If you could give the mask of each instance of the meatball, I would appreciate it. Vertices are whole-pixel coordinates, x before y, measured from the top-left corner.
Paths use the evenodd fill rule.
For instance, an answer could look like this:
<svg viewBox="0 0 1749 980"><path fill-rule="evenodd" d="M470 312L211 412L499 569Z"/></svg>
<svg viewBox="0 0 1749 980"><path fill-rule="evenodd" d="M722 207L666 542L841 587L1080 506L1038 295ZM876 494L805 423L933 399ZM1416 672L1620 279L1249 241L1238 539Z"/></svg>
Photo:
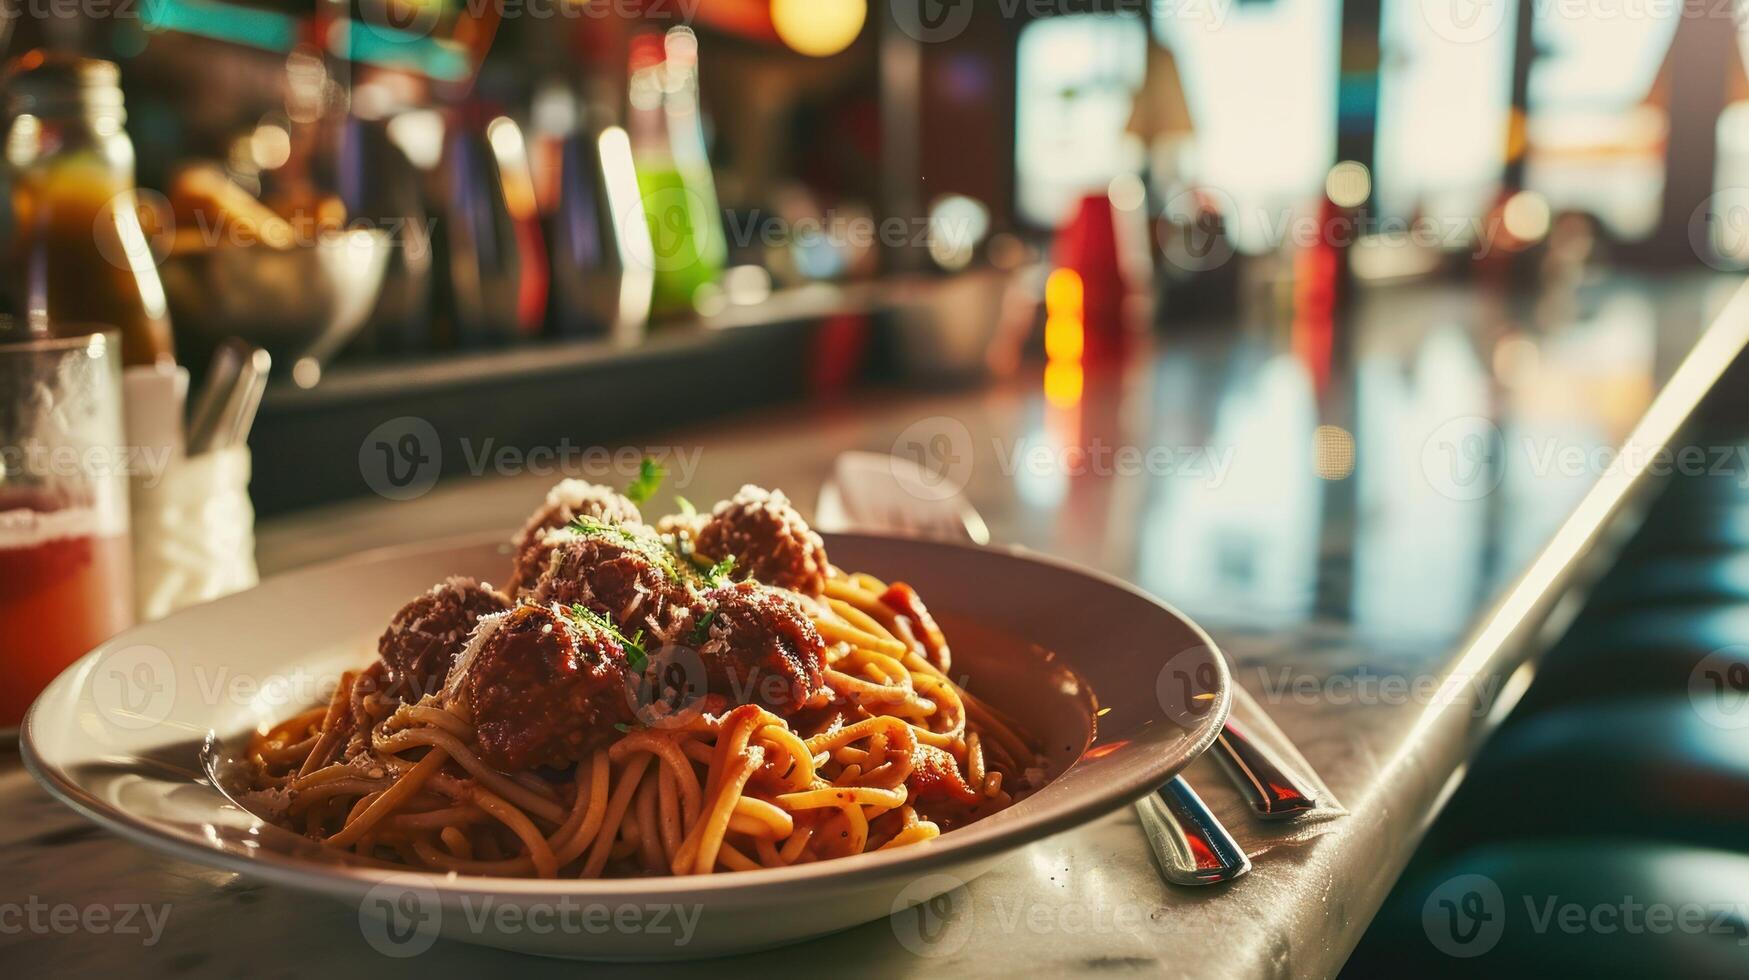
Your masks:
<svg viewBox="0 0 1749 980"><path fill-rule="evenodd" d="M514 596L534 585L551 551L541 543L547 532L565 527L580 517L592 518L603 523L636 525L642 522L641 512L631 500L607 487L568 478L552 488L541 507L533 514L512 540L515 565L507 592Z"/></svg>
<svg viewBox="0 0 1749 980"><path fill-rule="evenodd" d="M730 500L719 503L696 539L697 551L716 560L734 557L734 574L738 577L749 575L760 582L814 596L823 592L829 562L821 539L801 518L783 493L747 485Z"/></svg>
<svg viewBox="0 0 1749 980"><path fill-rule="evenodd" d="M794 598L782 592L748 581L707 591L693 612L692 641L697 645L710 691L726 696L733 704L757 703L780 715L790 715L800 710L823 689L824 642L810 618Z"/></svg>
<svg viewBox="0 0 1749 980"><path fill-rule="evenodd" d="M627 723L631 716L625 689L626 652L616 636L553 608L528 604L482 623L465 660L464 673L456 689L471 709L480 756L491 765L510 772L540 766L564 767L617 735L614 725Z"/></svg>
<svg viewBox="0 0 1749 980"><path fill-rule="evenodd" d="M488 586L467 578L450 578L402 607L378 642L379 656L386 669L388 688L404 701L414 702L439 690L480 617L507 611L511 606L506 598Z"/></svg>
<svg viewBox="0 0 1749 980"><path fill-rule="evenodd" d="M658 539L648 532L621 527L585 532L566 530L549 532L544 540L552 552L530 595L539 604L557 603L565 608L578 603L611 621L629 636L637 630L664 640L673 633L672 623L689 606L689 597L680 581L677 564Z"/></svg>

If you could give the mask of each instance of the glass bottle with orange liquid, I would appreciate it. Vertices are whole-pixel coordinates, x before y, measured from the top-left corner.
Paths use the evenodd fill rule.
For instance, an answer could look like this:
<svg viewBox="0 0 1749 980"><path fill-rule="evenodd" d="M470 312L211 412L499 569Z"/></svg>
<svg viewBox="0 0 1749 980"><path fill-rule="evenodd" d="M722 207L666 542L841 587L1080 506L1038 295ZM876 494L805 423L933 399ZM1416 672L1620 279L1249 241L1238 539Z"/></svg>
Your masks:
<svg viewBox="0 0 1749 980"><path fill-rule="evenodd" d="M15 59L4 76L11 126L5 141L13 214L13 235L8 247L7 285L18 315L0 341L65 336L101 327L119 330L125 365L138 366L174 361L174 351L165 297L136 195L134 149L123 127L125 114L117 66L107 61L34 51Z"/></svg>

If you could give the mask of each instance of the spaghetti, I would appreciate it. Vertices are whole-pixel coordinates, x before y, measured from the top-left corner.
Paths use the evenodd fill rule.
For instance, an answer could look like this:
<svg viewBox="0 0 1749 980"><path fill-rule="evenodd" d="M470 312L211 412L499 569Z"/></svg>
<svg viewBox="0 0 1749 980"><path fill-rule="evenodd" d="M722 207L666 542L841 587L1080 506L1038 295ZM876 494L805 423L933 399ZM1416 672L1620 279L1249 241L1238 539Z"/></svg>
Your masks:
<svg viewBox="0 0 1749 980"><path fill-rule="evenodd" d="M523 593L481 602L454 579L409 606L384 638L378 663L342 676L329 701L253 735L247 755L254 782L248 803L277 823L365 859L440 872L545 878L704 874L791 865L916 844L1003 808L1036 787L1039 757L1017 726L950 679L948 642L913 591L827 564L819 539L790 512L749 521L742 494L705 517L664 520L661 533L626 520L605 531L554 498L600 498L560 486L549 499L547 527L530 527L517 542ZM673 570L661 579L667 595L572 585L623 556L603 542L630 533L638 549L658 540ZM761 582L724 582L729 563L758 568ZM596 535L586 567L575 563L578 527ZM756 500L761 515L788 504L774 493ZM734 549L729 561L712 561L702 544ZM624 681L597 682L622 657ZM748 683L761 668L779 684ZM462 619L445 621L443 611L465 608ZM739 536L714 524L735 521Z"/></svg>

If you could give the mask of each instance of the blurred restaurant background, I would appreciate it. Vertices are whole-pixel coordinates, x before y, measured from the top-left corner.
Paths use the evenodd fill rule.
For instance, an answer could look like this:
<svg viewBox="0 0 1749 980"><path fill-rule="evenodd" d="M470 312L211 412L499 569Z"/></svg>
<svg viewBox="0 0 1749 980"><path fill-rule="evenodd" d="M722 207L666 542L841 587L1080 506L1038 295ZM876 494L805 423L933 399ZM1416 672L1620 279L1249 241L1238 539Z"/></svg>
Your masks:
<svg viewBox="0 0 1749 980"><path fill-rule="evenodd" d="M1501 411L1538 433L1611 448L1633 427L1749 262L1749 38L1734 3L1709 0L890 0L2 0L5 36L4 342L110 326L119 330L132 447L169 442L216 465L133 501L136 538L177 493L241 536L184 550L240 563L201 598L254 582L252 529L342 502L412 496L477 464L462 453L421 456L422 432L480 446L605 446L702 425L732 426L780 406L844 410L872 391L915 395L1021 386L1062 416L1024 417L1015 432L1075 424L1077 406L1098 403L1138 439L1209 438L1264 448L1227 487L1078 492L1020 470L997 497L1070 557L1117 568L1195 614L1262 629L1335 615L1361 634L1449 648L1552 537L1600 475L1510 472L1487 514L1457 506L1467 487L1417 495L1388 485L1442 419ZM1689 753L1636 759L1647 793L1598 805L1626 825L1674 819L1653 807L1666 771L1699 766L1688 842L1742 848L1743 744L1711 741L1632 715L1615 730ZM1465 832L1497 821L1510 800L1554 835L1574 794L1626 778L1609 755L1554 782L1535 739L1495 752L1511 776L1457 802ZM1749 513L1739 500L1697 549L1734 549L1734 564L1683 575L1655 570L1617 592L1736 603L1749 599ZM1675 611L1628 657L1701 654L1749 635L1735 604L1718 629ZM1387 943L1363 946L1356 973L1425 965ZM1398 895L1382 920L1419 941L1421 892ZM1136 370L1153 373L1154 402L1098 402ZM1356 366L1350 352L1361 319L1379 357ZM1487 450L1468 430L1456 435L1454 465ZM1198 353L1241 334L1266 340L1228 355ZM1337 553L1335 526L1356 526L1354 551ZM1167 552L1180 544L1213 557L1189 562ZM1357 445L1382 465L1356 473ZM925 439L918 463L948 461Z"/></svg>
<svg viewBox="0 0 1749 980"><path fill-rule="evenodd" d="M266 515L367 493L348 450L387 413L529 441L604 438L785 400L837 397L862 382L957 383L1044 366L1048 394L1070 400L1132 342L1238 317L1292 331L1298 349L1329 358L1335 320L1354 295L1432 280L1564 290L1605 275L1739 268L1749 260L1749 95L1742 34L1727 10L1682 17L1679 2L1621 11L1555 4L1254 0L869 4L866 0L406 0L82 3L9 0L10 308L15 332L43 320L124 324L130 365L174 358L199 386L228 338L270 353L272 372L253 429L255 506ZM630 377L664 369L676 395L637 399ZM86 131L100 166L66 145Z"/></svg>

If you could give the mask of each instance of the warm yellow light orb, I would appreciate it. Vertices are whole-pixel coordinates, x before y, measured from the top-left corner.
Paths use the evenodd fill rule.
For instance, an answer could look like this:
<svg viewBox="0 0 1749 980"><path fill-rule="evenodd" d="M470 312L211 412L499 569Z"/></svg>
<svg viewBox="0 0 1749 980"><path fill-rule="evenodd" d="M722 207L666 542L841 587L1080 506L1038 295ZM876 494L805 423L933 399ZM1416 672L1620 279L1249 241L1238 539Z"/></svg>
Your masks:
<svg viewBox="0 0 1749 980"><path fill-rule="evenodd" d="M771 15L774 28L783 42L799 53L816 57L823 57L839 53L856 41L866 21L868 10L867 0L772 0Z"/></svg>

